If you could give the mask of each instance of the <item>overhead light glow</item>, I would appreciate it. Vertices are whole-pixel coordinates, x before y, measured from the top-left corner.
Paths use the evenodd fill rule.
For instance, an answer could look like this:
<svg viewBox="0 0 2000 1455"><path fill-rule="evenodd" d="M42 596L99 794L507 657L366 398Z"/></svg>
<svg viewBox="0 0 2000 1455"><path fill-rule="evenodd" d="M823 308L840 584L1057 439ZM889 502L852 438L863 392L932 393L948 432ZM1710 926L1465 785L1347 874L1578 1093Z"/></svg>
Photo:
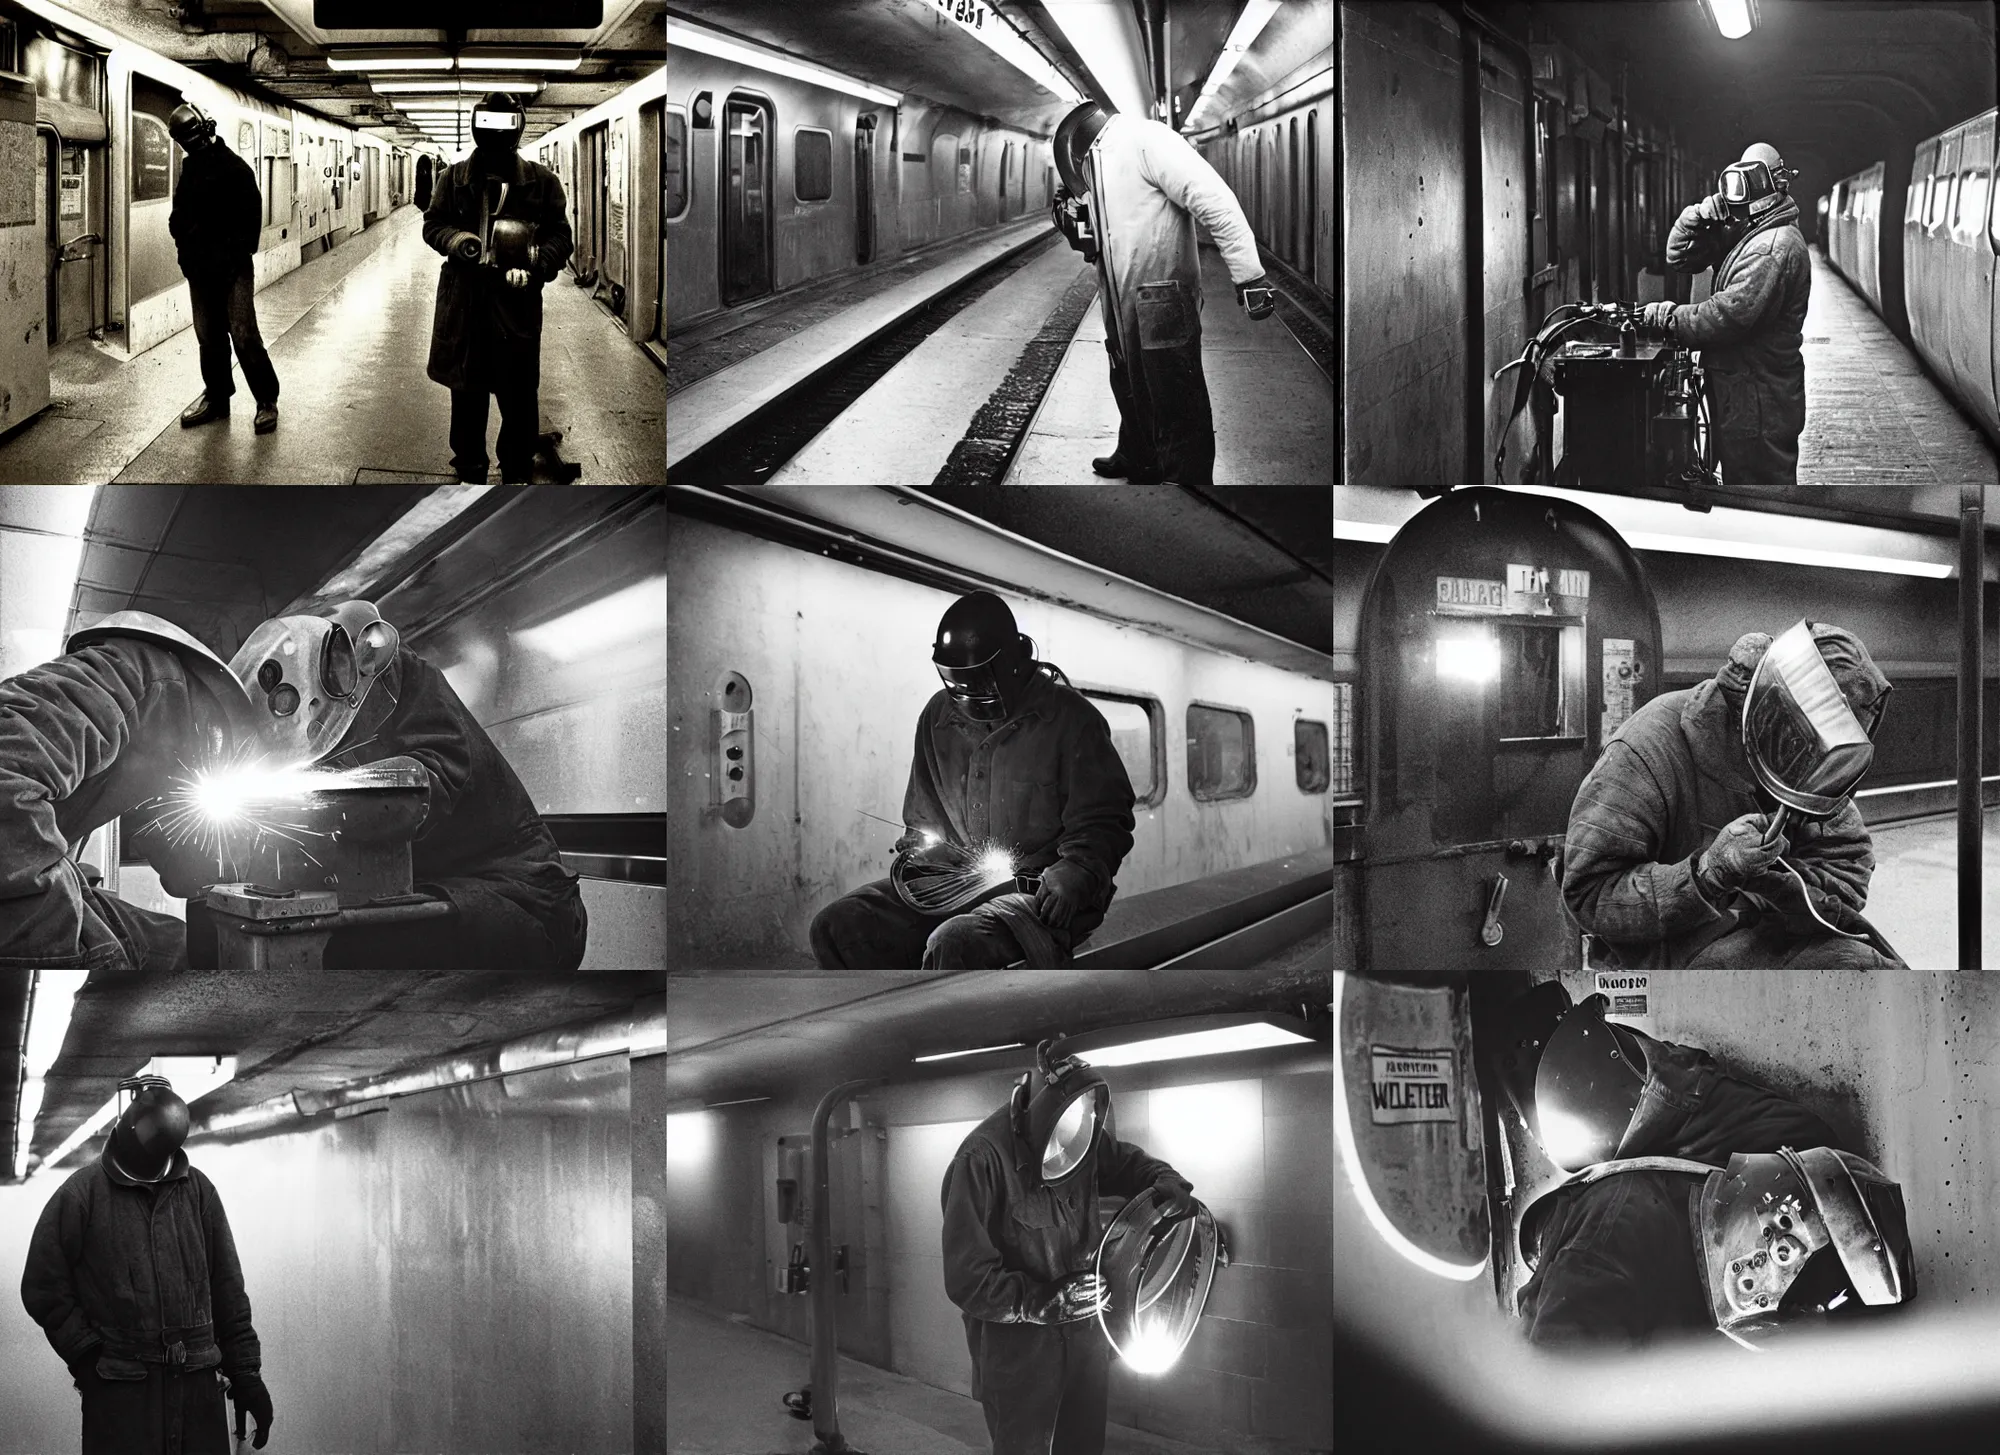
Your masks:
<svg viewBox="0 0 2000 1455"><path fill-rule="evenodd" d="M1183 130L1192 128L1195 117L1211 103L1243 56L1252 48L1270 19L1279 9L1278 0L1248 0L1225 42L1212 69L1183 125Z"/></svg>
<svg viewBox="0 0 2000 1455"><path fill-rule="evenodd" d="M996 10L987 10L980 21L973 23L958 18L951 9L940 7L946 19L954 19L962 31L985 46L1041 88L1052 93L1063 103L1073 106L1084 99L1059 71Z"/></svg>
<svg viewBox="0 0 2000 1455"><path fill-rule="evenodd" d="M705 1166L712 1155L714 1143L715 1119L706 1111L669 1115L666 1119L667 1166L671 1170L677 1168L688 1170Z"/></svg>
<svg viewBox="0 0 2000 1455"><path fill-rule="evenodd" d="M1243 1024L1123 1041L1092 1050L1079 1050L1072 1053L1091 1067L1125 1066L1202 1056L1219 1055L1310 1042L1310 1037L1260 1019Z"/></svg>
<svg viewBox="0 0 2000 1455"><path fill-rule="evenodd" d="M1439 679L1481 684L1497 681L1501 670L1501 654L1498 641L1484 629L1440 635L1436 642L1435 671Z"/></svg>
<svg viewBox="0 0 2000 1455"><path fill-rule="evenodd" d="M237 1063L236 1056L176 1056L154 1056L133 1075L163 1075L183 1101L191 1104L235 1078ZM113 1097L82 1123L35 1168L36 1172L54 1168L115 1120L119 1112L118 1097L115 1092Z"/></svg>
<svg viewBox="0 0 2000 1455"><path fill-rule="evenodd" d="M1738 39L1748 35L1755 25L1755 15L1751 0L1701 0L1723 39Z"/></svg>
<svg viewBox="0 0 2000 1455"><path fill-rule="evenodd" d="M508 51L504 53L461 53L457 59L460 70L480 69L573 71L579 68L582 56L578 53Z"/></svg>
<svg viewBox="0 0 2000 1455"><path fill-rule="evenodd" d="M813 63L797 60L778 52L740 43L670 18L667 24L667 39L669 50L677 46L721 59L746 65L771 74L786 76L888 106L900 105L901 95Z"/></svg>
<svg viewBox="0 0 2000 1455"><path fill-rule="evenodd" d="M389 70L451 70L455 66L451 56L439 53L410 52L378 53L349 52L329 54L326 61L329 69L347 72Z"/></svg>
<svg viewBox="0 0 2000 1455"><path fill-rule="evenodd" d="M439 78L435 80L419 80L397 81L371 80L371 90L377 94L440 93L476 96L495 91L519 93L537 93L543 89L544 83L530 80L508 80L489 78L473 80Z"/></svg>
<svg viewBox="0 0 2000 1455"><path fill-rule="evenodd" d="M15 1178L26 1177L36 1118L44 1097L46 1074L60 1055L73 1010L74 997L88 978L88 970L42 970L35 972L30 989L29 1016L13 1158Z"/></svg>
<svg viewBox="0 0 2000 1455"><path fill-rule="evenodd" d="M664 636L667 579L662 573L570 610L547 622L512 633L515 641L564 663L650 636Z"/></svg>
<svg viewBox="0 0 2000 1455"><path fill-rule="evenodd" d="M1118 113L1146 119L1153 116L1151 83L1143 68L1144 43L1132 7L1124 0L1070 0L1045 6L1045 13L1053 20L1075 52L1106 91L1108 104Z"/></svg>
<svg viewBox="0 0 2000 1455"><path fill-rule="evenodd" d="M1014 1042L925 1055L912 1058L915 1063L926 1063L984 1054L995 1051L1024 1048L1026 1043Z"/></svg>
<svg viewBox="0 0 2000 1455"><path fill-rule="evenodd" d="M1954 567L1949 563L1758 542L1731 540L1642 531L1625 531L1624 538L1633 549L1685 553L1775 563L1903 575L1929 579L1946 579L1954 574Z"/></svg>

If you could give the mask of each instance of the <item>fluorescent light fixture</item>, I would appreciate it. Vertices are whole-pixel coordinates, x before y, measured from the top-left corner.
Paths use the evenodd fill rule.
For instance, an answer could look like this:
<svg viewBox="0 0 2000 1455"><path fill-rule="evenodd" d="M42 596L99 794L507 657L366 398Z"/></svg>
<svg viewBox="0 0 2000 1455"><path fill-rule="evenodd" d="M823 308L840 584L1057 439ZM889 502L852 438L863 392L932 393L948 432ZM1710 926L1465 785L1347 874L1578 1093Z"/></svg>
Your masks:
<svg viewBox="0 0 2000 1455"><path fill-rule="evenodd" d="M750 1104L762 1103L772 1099L768 1096L755 1096L714 1103L708 1103L704 1109L713 1110Z"/></svg>
<svg viewBox="0 0 2000 1455"><path fill-rule="evenodd" d="M666 577L661 573L572 609L544 623L513 632L514 641L562 662L568 662L656 634L664 638L666 614Z"/></svg>
<svg viewBox="0 0 2000 1455"><path fill-rule="evenodd" d="M390 70L431 70L448 71L454 68L453 58L447 54L411 50L393 51L350 51L330 52L326 61L329 69L344 72Z"/></svg>
<svg viewBox="0 0 2000 1455"><path fill-rule="evenodd" d="M540 92L545 85L541 81L488 78L473 80L439 78L435 80L371 80L371 90L377 94L390 95L420 93L458 94L477 97L494 91L531 94Z"/></svg>
<svg viewBox="0 0 2000 1455"><path fill-rule="evenodd" d="M705 1111L673 1114L666 1117L667 1165L669 1169L699 1167L707 1163L712 1153L715 1139L715 1118Z"/></svg>
<svg viewBox="0 0 2000 1455"><path fill-rule="evenodd" d="M1247 0L1194 104L1190 109L1182 128L1191 127L1195 116L1211 103L1243 56L1255 43L1271 18L1279 8L1278 0Z"/></svg>
<svg viewBox="0 0 2000 1455"><path fill-rule="evenodd" d="M996 10L982 7L977 23L967 23L947 7L939 7L944 18L956 21L960 29L1018 70L1038 86L1052 93L1064 103L1073 106L1083 99L1063 75Z"/></svg>
<svg viewBox="0 0 2000 1455"><path fill-rule="evenodd" d="M984 1054L996 1051L1024 1048L1025 1042L1013 1042L913 1057L915 1063L928 1063Z"/></svg>
<svg viewBox="0 0 2000 1455"><path fill-rule="evenodd" d="M557 49L532 49L510 48L503 51L481 52L461 52L458 57L459 70L528 70L573 71L579 68L582 58L580 52Z"/></svg>
<svg viewBox="0 0 2000 1455"><path fill-rule="evenodd" d="M1746 37L1755 26L1758 19L1755 0L1701 0L1702 6L1722 38L1732 40Z"/></svg>
<svg viewBox="0 0 2000 1455"><path fill-rule="evenodd" d="M7 610L5 630L0 630L0 679L12 677L60 656L69 621L87 526L98 487L9 487L0 491L0 542L4 542Z"/></svg>
<svg viewBox="0 0 2000 1455"><path fill-rule="evenodd" d="M749 66L764 72L803 81L888 106L900 106L901 95L813 63L795 59L779 52L738 42L671 18L667 22L668 49L678 47Z"/></svg>
<svg viewBox="0 0 2000 1455"><path fill-rule="evenodd" d="M1142 1064L1311 1043L1313 1039L1296 1018L1271 1014L1188 1017L1065 1039L1056 1050L1059 1055L1074 1055L1094 1068Z"/></svg>
<svg viewBox="0 0 2000 1455"><path fill-rule="evenodd" d="M1128 0L1067 0L1044 7L1073 49L1104 89L1111 107L1119 113L1144 119L1153 115L1151 82L1143 70L1144 42Z"/></svg>
<svg viewBox="0 0 2000 1455"><path fill-rule="evenodd" d="M26 1177L36 1118L45 1094L45 1076L60 1055L73 1009L73 999L90 974L85 970L43 970L34 972L30 990L28 1025L13 1156L14 1176L18 1179Z"/></svg>
<svg viewBox="0 0 2000 1455"><path fill-rule="evenodd" d="M154 1056L133 1075L160 1075L169 1079L176 1094L191 1105L205 1095L234 1079L237 1066L236 1056L176 1056ZM113 1097L82 1123L35 1168L38 1172L54 1168L115 1120L118 1114L118 1095L114 1092Z"/></svg>
<svg viewBox="0 0 2000 1455"><path fill-rule="evenodd" d="M1903 575L1929 579L1945 579L1954 575L1954 567L1946 562L1914 560L1798 546L1697 537L1662 532L1628 531L1623 536L1632 549L1705 555L1775 564L1789 564Z"/></svg>

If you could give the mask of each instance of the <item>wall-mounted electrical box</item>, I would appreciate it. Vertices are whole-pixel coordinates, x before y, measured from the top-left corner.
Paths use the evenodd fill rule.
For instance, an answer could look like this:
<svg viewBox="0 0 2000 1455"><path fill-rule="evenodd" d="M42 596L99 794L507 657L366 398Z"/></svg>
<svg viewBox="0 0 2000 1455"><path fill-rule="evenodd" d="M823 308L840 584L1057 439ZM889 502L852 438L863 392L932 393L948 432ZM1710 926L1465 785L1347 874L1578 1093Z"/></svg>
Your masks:
<svg viewBox="0 0 2000 1455"><path fill-rule="evenodd" d="M732 827L745 827L755 814L754 783L752 690L746 678L733 671L724 674L716 683L713 777L723 820Z"/></svg>

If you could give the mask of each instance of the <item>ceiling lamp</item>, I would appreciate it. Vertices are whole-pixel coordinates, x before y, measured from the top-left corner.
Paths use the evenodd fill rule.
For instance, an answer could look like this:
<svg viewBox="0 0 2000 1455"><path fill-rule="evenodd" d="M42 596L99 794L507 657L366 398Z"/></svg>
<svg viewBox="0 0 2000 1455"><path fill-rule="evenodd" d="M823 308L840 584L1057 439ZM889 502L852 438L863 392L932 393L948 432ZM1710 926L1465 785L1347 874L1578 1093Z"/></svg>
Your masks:
<svg viewBox="0 0 2000 1455"><path fill-rule="evenodd" d="M573 71L579 68L582 58L579 51L548 47L507 47L488 50L466 50L458 53L459 70L532 70Z"/></svg>
<svg viewBox="0 0 2000 1455"><path fill-rule="evenodd" d="M389 70L431 70L448 71L454 68L454 59L448 54L411 48L354 50L350 49L329 53L326 62L330 69L343 72Z"/></svg>
<svg viewBox="0 0 2000 1455"><path fill-rule="evenodd" d="M1278 9L1277 0L1249 0L1238 17L1209 75L1183 125L1184 130L1192 127L1195 116L1211 103L1242 57L1253 47L1265 26Z"/></svg>
<svg viewBox="0 0 2000 1455"><path fill-rule="evenodd" d="M1700 0L1701 7L1722 38L1732 40L1745 37L1754 29L1758 21L1756 0Z"/></svg>
<svg viewBox="0 0 2000 1455"><path fill-rule="evenodd" d="M1076 1056L1089 1066L1100 1068L1242 1052L1312 1043L1314 1038L1300 1018L1279 1013L1239 1013L1178 1018L1100 1031L1063 1039L1055 1054Z"/></svg>
<svg viewBox="0 0 2000 1455"><path fill-rule="evenodd" d="M479 96L493 91L533 94L543 89L544 82L530 80L480 79L474 80L437 78L422 80L371 80L371 90L377 94L434 93Z"/></svg>

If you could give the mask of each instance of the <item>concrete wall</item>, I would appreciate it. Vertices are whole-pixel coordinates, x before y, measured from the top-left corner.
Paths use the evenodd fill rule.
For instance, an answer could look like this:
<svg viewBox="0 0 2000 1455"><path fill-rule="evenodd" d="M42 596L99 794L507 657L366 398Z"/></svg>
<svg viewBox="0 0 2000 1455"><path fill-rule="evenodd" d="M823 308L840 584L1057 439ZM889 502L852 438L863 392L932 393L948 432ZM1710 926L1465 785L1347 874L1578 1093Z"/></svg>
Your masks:
<svg viewBox="0 0 2000 1455"><path fill-rule="evenodd" d="M1325 1053L1301 1051L1232 1058L1226 1063L1192 1061L1112 1070L1115 1134L1174 1164L1224 1225L1234 1254L1231 1267L1218 1271L1205 1317L1172 1377L1140 1380L1113 1366L1111 1420L1198 1445L1234 1451L1329 1448L1334 1435L1325 1373L1331 1358L1331 1226L1329 1217L1331 1064ZM970 1367L961 1316L943 1293L940 1190L944 1171L967 1129L1005 1101L1013 1077L991 1073L879 1089L860 1101L861 1133L885 1147L879 1246L849 1253L886 1281L889 1368L939 1387L969 1393ZM765 1248L776 1207L766 1152L780 1136L809 1131L811 1103L803 1096L669 1118L669 1287L673 1292L794 1338L807 1338L809 1299L775 1293L776 1267ZM859 1244L865 1235L836 1224L834 1241ZM843 1326L842 1349L863 1354Z"/></svg>
<svg viewBox="0 0 2000 1455"><path fill-rule="evenodd" d="M677 517L667 544L673 670L668 730L673 805L669 810L670 945L702 966L806 956L810 918L828 901L886 873L902 810L917 715L939 686L929 655L935 624L954 594ZM1300 792L1296 779L1292 719L1331 720L1331 685L1269 666L1231 658L1044 602L1013 599L1017 622L1078 685L1154 695L1162 703L1167 795L1157 807L1138 809L1135 846L1117 876L1123 895L1171 885L1323 844L1331 839L1330 796ZM1187 703L1196 700L1248 710L1255 720L1258 787L1249 798L1197 803L1188 790L1185 732ZM749 681L753 695L755 815L743 828L729 826L716 807L713 735L720 679L733 670Z"/></svg>
<svg viewBox="0 0 2000 1455"><path fill-rule="evenodd" d="M278 1419L273 1438L292 1450L364 1452L621 1452L633 1449L634 1247L630 1103L626 1063L620 1058L396 1100L383 1112L238 1144L195 1141L189 1156L218 1186L237 1242ZM0 1306L0 1452L13 1455L75 1447L78 1400L58 1360L11 1291ZM12 1290L37 1216L62 1179L53 1174L0 1188L0 1262Z"/></svg>
<svg viewBox="0 0 2000 1455"><path fill-rule="evenodd" d="M7 341L0 353L0 434L38 413L49 401L46 323L46 269L43 218L38 211L39 194L34 99L31 89L17 79L0 78L0 337Z"/></svg>
<svg viewBox="0 0 2000 1455"><path fill-rule="evenodd" d="M666 1245L666 1058L663 1054L631 1059L630 1116L632 1271L632 1336L633 1450L639 1455L661 1455L666 1449L666 1402L667 1398L666 1329L667 1250Z"/></svg>

